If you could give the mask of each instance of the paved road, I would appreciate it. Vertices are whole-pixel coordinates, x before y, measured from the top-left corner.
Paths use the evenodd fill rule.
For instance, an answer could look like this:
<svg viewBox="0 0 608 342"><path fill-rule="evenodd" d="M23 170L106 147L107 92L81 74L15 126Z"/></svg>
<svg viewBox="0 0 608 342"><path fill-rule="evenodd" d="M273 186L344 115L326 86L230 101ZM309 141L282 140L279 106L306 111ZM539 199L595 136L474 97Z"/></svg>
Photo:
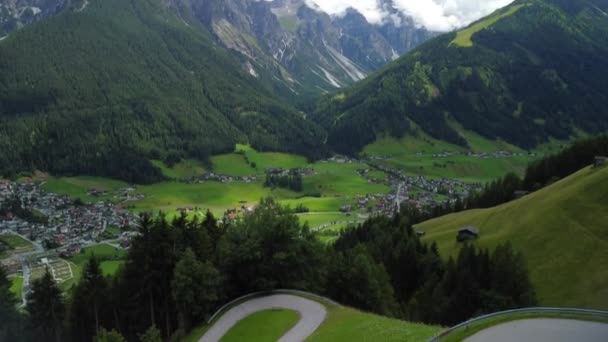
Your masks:
<svg viewBox="0 0 608 342"><path fill-rule="evenodd" d="M511 342L515 341L522 342L604 342L608 341L608 324L564 319L526 319L500 324L482 331L464 340L464 342L484 342L488 341L497 342Z"/></svg>
<svg viewBox="0 0 608 342"><path fill-rule="evenodd" d="M234 307L221 316L221 317L206 333L198 342L217 342L235 325L241 320L250 315L256 312L271 309L284 309L293 310L299 312L301 317L297 324L280 339L279 342L298 342L303 341L317 329L325 319L327 314L325 307L318 303L298 296L278 294L254 299L245 302Z"/></svg>

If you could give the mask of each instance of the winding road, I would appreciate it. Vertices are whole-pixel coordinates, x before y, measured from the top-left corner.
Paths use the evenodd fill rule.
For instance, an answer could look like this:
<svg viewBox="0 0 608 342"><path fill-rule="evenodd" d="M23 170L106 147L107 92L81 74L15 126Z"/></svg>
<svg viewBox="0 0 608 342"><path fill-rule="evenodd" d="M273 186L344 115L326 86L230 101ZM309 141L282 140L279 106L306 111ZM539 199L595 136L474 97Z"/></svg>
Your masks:
<svg viewBox="0 0 608 342"><path fill-rule="evenodd" d="M327 314L326 308L322 305L314 301L297 296L285 294L275 294L246 301L232 308L222 315L220 319L216 322L212 326L198 342L217 342L233 327L241 320L255 312L272 309L286 309L296 311L301 315L300 319L296 325L284 335L280 338L279 342L298 342L303 341L315 331L325 319Z"/></svg>
<svg viewBox="0 0 608 342"><path fill-rule="evenodd" d="M527 319L525 320L519 320L497 325L477 333L464 340L464 342L483 342L487 341L498 342L511 342L515 341L526 342L570 342L574 341L579 342L604 342L608 340L608 324L568 319Z"/></svg>

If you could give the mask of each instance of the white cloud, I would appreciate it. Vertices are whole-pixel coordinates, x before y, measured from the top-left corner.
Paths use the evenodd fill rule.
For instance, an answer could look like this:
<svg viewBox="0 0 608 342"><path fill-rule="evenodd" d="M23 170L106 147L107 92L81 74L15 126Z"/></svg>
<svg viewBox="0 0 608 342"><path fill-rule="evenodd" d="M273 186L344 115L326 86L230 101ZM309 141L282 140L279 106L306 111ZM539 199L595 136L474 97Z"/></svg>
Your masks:
<svg viewBox="0 0 608 342"><path fill-rule="evenodd" d="M407 15L413 17L417 24L433 31L450 31L465 26L478 19L491 13L498 8L508 5L514 0L393 0L393 7ZM318 9L332 15L341 15L350 7L354 8L365 16L370 23L377 24L390 19L390 15L380 4L381 0L305 0L309 4L314 3Z"/></svg>

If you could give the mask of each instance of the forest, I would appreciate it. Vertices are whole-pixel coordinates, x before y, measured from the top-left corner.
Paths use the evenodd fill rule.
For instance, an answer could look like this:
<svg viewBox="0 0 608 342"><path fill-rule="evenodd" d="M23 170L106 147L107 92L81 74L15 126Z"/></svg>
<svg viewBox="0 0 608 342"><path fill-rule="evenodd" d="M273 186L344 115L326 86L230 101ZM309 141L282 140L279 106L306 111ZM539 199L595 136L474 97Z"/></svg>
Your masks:
<svg viewBox="0 0 608 342"><path fill-rule="evenodd" d="M88 341L95 336L120 335L130 341L144 341L143 334L159 336L166 339L184 335L193 327L199 325L224 303L243 294L281 288L299 289L325 295L342 303L359 309L402 319L449 325L486 312L535 305L535 295L529 280L525 260L507 242L491 252L464 245L457 258L441 258L436 246L422 243L414 232L408 218L399 214L394 217L372 217L362 224L344 230L335 244L330 246L323 245L306 225L301 225L291 209L283 207L270 198L263 200L254 212L240 219L221 223L208 212L204 220L188 220L185 214L169 222L161 215L154 217L143 213L140 224L140 235L134 240L125 265L114 277L104 277L95 256L90 257L79 283L64 298L49 274L34 282L25 315L15 311L15 299L9 291L10 284L4 274L0 274L0 312L5 318L0 338L13 341Z"/></svg>

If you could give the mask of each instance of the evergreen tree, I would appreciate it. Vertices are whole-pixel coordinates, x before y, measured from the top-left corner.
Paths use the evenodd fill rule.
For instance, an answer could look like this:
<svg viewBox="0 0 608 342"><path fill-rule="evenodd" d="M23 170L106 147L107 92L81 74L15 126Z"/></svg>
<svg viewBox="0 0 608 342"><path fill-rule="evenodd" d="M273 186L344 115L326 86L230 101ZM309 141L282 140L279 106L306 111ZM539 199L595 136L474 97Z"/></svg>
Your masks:
<svg viewBox="0 0 608 342"><path fill-rule="evenodd" d="M208 261L204 262L198 261L191 249L186 249L175 268L172 283L172 294L177 306L179 318L179 327L185 332L189 330L194 323L198 323L209 315L215 307L221 297L221 287L222 281L221 276L217 269Z"/></svg>
<svg viewBox="0 0 608 342"><path fill-rule="evenodd" d="M99 262L93 254L89 259L84 268L80 282L75 288L72 295L72 302L70 308L70 322L73 340L90 340L99 330L105 321L106 311L103 304L107 302L109 294L109 286L107 281L103 276Z"/></svg>
<svg viewBox="0 0 608 342"><path fill-rule="evenodd" d="M102 327L92 341L97 342L127 342L126 340L121 334L114 330L109 331L103 328Z"/></svg>
<svg viewBox="0 0 608 342"><path fill-rule="evenodd" d="M160 331L155 326L151 326L144 334L140 335L140 341L143 342L163 342Z"/></svg>
<svg viewBox="0 0 608 342"><path fill-rule="evenodd" d="M26 333L22 328L22 318L16 308L18 302L13 293L10 291L11 283L7 277L4 269L0 266L0 341L22 341L26 340Z"/></svg>
<svg viewBox="0 0 608 342"><path fill-rule="evenodd" d="M34 281L31 286L31 292L29 296L27 310L29 314L29 319L30 327L37 341L62 341L63 335L63 327L66 310L61 291L56 284L48 269L47 269L43 277Z"/></svg>

